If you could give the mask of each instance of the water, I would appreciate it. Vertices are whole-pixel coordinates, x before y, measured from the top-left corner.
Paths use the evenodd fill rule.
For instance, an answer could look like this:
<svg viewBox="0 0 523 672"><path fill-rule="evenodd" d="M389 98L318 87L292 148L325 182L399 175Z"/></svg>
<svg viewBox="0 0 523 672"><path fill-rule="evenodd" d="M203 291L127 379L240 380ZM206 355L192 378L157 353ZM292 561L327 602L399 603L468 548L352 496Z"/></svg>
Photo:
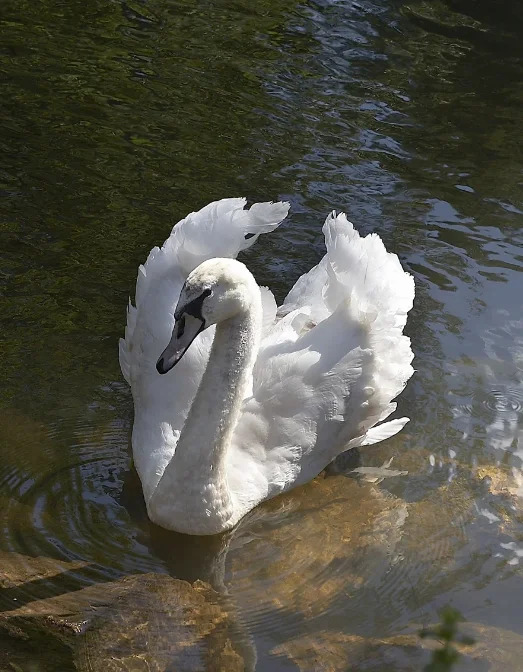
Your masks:
<svg viewBox="0 0 523 672"><path fill-rule="evenodd" d="M90 620L71 651L45 633L41 641L20 640L0 621L6 659L31 670L64 669L147 669L347 670L417 670L427 659L410 635L437 619L437 610L447 602L462 611L478 644L460 669L518 669L522 640L523 482L522 151L523 63L520 44L523 15L517 4L468 0L424 1L213 2L19 2L3 0L1 20L0 65L3 92L0 114L1 327L0 604L4 618L30 616L82 612L103 601L103 615ZM321 223L330 209L345 210L363 233L377 231L416 279L417 299L409 323L417 371L399 402L412 421L398 437L361 452L360 466L377 467L394 457L391 469L409 474L376 479L365 473L329 475L257 509L230 534L214 539L193 539L165 532L149 524L128 452L133 402L118 370L116 346L138 265L178 219L209 201L227 195L246 195L250 200L287 199L293 204L290 220L248 252L247 261L260 283L270 285L279 299L322 254ZM181 653L172 629L184 618L174 616L160 576L210 583L217 606L196 610L199 636ZM120 585L127 585L125 597L110 598Z"/></svg>

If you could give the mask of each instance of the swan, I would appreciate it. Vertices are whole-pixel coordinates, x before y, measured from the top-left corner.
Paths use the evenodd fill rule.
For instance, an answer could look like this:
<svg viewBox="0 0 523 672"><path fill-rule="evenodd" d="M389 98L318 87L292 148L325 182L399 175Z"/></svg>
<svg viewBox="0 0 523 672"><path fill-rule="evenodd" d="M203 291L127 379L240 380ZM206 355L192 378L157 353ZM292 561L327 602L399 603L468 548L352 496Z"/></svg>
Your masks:
<svg viewBox="0 0 523 672"><path fill-rule="evenodd" d="M383 422L397 407L392 400L402 391L413 372L410 339L402 333L414 296L414 281L375 233L362 238L343 214L330 213L323 227L327 252L319 264L300 277L278 310L272 292L258 285L248 268L235 257L255 242L260 235L274 230L288 214L289 203L256 203L247 210L244 198L229 198L213 202L178 222L161 248L154 247L138 273L134 307L129 299L125 337L120 340L119 358L123 375L131 387L135 412L132 434L133 459L141 481L149 519L164 528L193 535L217 534L233 527L243 516L261 502L312 479L345 450L378 442L401 431L408 417Z"/></svg>

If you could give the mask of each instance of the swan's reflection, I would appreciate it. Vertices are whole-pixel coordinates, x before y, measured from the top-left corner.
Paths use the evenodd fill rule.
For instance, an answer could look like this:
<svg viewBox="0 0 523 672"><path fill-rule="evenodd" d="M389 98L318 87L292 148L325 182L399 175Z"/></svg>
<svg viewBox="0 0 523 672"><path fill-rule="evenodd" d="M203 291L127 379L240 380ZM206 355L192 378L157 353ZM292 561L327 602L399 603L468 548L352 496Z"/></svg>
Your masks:
<svg viewBox="0 0 523 672"><path fill-rule="evenodd" d="M147 546L156 557L161 558L171 576L191 582L199 580L210 584L220 597L220 603L230 617L230 634L237 651L241 653L247 669L253 669L260 644L269 650L283 641L297 628L305 632L318 617L328 622L330 613L335 614L345 608L349 597L365 604L371 593L383 591L385 575L397 556L396 546L402 535L402 528L407 516L405 502L368 483L338 476L329 477L321 476L298 490L265 503L246 516L235 529L225 534L206 537L187 536L167 531L151 523L147 517L136 472L127 472L121 501L140 530L138 541ZM362 612L352 625L360 629L371 614ZM397 611L392 601L385 608L390 608L392 618Z"/></svg>
<svg viewBox="0 0 523 672"><path fill-rule="evenodd" d="M140 530L139 541L150 548L151 552L165 563L167 570L172 577L190 582L201 580L211 585L217 592L227 593L224 581L225 561L230 542L237 529L219 535L199 536L187 535L167 530L156 525L148 519L140 481L136 471L132 469L125 473L122 492L119 501L128 511L131 518Z"/></svg>

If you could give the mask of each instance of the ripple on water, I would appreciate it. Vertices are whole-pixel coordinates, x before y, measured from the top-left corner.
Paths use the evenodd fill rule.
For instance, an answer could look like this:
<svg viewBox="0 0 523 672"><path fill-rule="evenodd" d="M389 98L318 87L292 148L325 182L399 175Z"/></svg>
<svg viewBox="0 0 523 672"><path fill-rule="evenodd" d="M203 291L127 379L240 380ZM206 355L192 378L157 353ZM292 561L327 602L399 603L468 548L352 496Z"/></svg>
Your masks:
<svg viewBox="0 0 523 672"><path fill-rule="evenodd" d="M136 474L128 471L128 429L113 421L101 426L57 427L45 451L49 452L41 470L28 463L17 470L4 466L0 474L0 490L12 492L10 509L3 514L4 544L12 552L14 564L22 558L46 557L48 577L42 581L25 580L15 597L21 601L77 589L90 583L116 580L127 574L166 571L176 578L205 581L231 600L230 607L241 626L238 637L247 640L252 634L282 641L308 630L329 628L340 619L340 627L362 633L371 626L375 613L367 608L369 600L379 600L383 619L398 619L419 587L428 568L452 555L460 525L456 525L458 506L449 511L449 527L425 511L423 503L410 505L376 485L343 476L323 477L253 510L232 533L210 538L188 537L159 529L147 520ZM416 524L409 511L416 505L415 519L425 518L427 529L420 549ZM62 455L75 459L49 471L67 440L69 447ZM347 614L347 600L353 606Z"/></svg>
<svg viewBox="0 0 523 672"><path fill-rule="evenodd" d="M492 390L488 392L482 402L488 409L497 413L512 412L519 413L523 407L523 388L506 388L502 390Z"/></svg>
<svg viewBox="0 0 523 672"><path fill-rule="evenodd" d="M345 613L348 599L353 604L364 603L369 591L379 594L383 587L383 579L396 553L406 515L404 502L388 495L373 486L341 477L320 478L289 495L268 503L250 516L242 523L231 541L226 575L231 579L230 588L251 631L258 635L282 638L295 635L313 623L319 628L324 620ZM360 612L360 626L366 617Z"/></svg>
<svg viewBox="0 0 523 672"><path fill-rule="evenodd" d="M467 403L457 405L453 407L460 415L481 416L483 407L495 413L515 412L518 413L523 409L523 388L515 388L507 387L502 389L495 389L488 391L479 391L475 393ZM483 416L486 417L483 412Z"/></svg>
<svg viewBox="0 0 523 672"><path fill-rule="evenodd" d="M472 395L465 403L454 404L452 408L455 424L462 433L462 439L474 438L487 439L487 446L495 450L499 449L512 451L519 432L520 416L523 406L523 387L504 386L489 390L481 390Z"/></svg>
<svg viewBox="0 0 523 672"><path fill-rule="evenodd" d="M7 455L0 469L0 491L7 494L5 506L1 515L2 535L2 548L14 554L13 579L23 578L24 572L20 573L20 558L45 558L48 563L56 562L56 572L48 571L53 575L63 574L66 567L68 589L74 589L92 582L112 580L128 573L155 571L164 571L161 561L151 556L149 550L136 541L136 532L125 509L118 501L123 486L122 477L129 463L127 428L115 423L96 428L94 435L92 426L85 424L67 428L66 424L56 427L29 451L16 451L16 455ZM20 588L28 598L34 587L30 581ZM54 593L56 587L50 579L47 586L49 596ZM37 593L42 597L42 586L38 585ZM75 444L71 440L72 433L76 439ZM16 449L16 441L10 447Z"/></svg>
<svg viewBox="0 0 523 672"><path fill-rule="evenodd" d="M211 538L188 537L159 529L146 519L137 476L128 470L128 428L113 421L56 429L46 450L45 468L35 470L29 462L17 471L4 465L0 473L0 490L12 492L11 511L4 514L4 541L11 552L11 567L24 579L9 596L19 604L45 596L72 591L91 583L102 583L145 572L167 572L178 579L207 581L223 596L224 604L238 625L235 637L247 645L254 636L261 654L292 638L334 629L364 635L374 627L377 612L368 605L378 603L383 626L411 618L412 609L427 603L438 591L445 568L452 565L458 549L468 543L464 529L473 509L473 501L464 482L449 484L417 502L408 502L377 485L344 476L320 477L305 486L256 508L231 533ZM38 556L46 560L38 579L31 578L30 562L25 569L19 564ZM62 454L73 459L49 471L49 464L57 464L65 442L70 448ZM126 615L116 603L111 607L126 628Z"/></svg>

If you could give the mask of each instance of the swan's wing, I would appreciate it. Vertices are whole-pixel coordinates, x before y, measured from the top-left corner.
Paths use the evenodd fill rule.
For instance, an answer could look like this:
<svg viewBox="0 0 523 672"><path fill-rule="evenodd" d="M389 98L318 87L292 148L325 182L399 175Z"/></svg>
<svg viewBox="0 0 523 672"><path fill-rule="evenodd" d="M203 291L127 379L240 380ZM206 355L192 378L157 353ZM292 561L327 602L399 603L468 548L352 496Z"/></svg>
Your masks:
<svg viewBox="0 0 523 672"><path fill-rule="evenodd" d="M129 303L125 336L120 342L120 361L122 372L132 389L135 408L135 420L133 428L133 449L136 465L144 484L144 492L157 481L172 453L182 426L206 365L215 327L208 328L198 336L170 376L159 376L155 367L157 359L169 341L174 323L174 312L182 286L190 272L205 260L214 257L234 257L255 242L260 234L274 230L287 214L289 205L285 203L258 203L245 210L244 198L232 198L215 202L188 216L175 225L170 235L161 248L156 247L152 249L145 264L139 268L136 290L136 308ZM268 324L274 322L270 297L266 295L264 302L268 312ZM154 475L143 476L154 468ZM162 454L153 454L153 448Z"/></svg>
<svg viewBox="0 0 523 672"><path fill-rule="evenodd" d="M294 310L306 308L314 322L318 323L330 315L332 311L326 304L324 298L324 291L329 281L328 272L328 255L325 255L320 263L299 278L287 296L284 302L278 309L278 316L283 316Z"/></svg>
<svg viewBox="0 0 523 672"><path fill-rule="evenodd" d="M361 238L344 216L332 213L324 225L327 254L317 266L299 280L278 312L283 315L263 341L255 367L253 396L244 402L243 411L236 429L229 462L232 489L241 473L252 473L252 488L271 496L288 487L306 481L314 476L347 447L375 442L394 434L405 424L406 418L372 428L396 409L391 400L400 393L412 373L410 341L402 332L414 296L414 285L411 276L404 272L396 255L387 253L379 237L372 235Z"/></svg>
<svg viewBox="0 0 523 672"><path fill-rule="evenodd" d="M253 396L244 402L241 415L228 456L228 475L231 488L242 496L242 492L255 493L262 499L275 495L290 485L309 480L325 467L339 452L339 435L347 419L354 428L365 416L360 405L366 401L364 387L371 381L368 372L372 356L364 329L352 319L349 305L344 305L320 324L297 338L294 330L301 330L309 315L297 312L289 314L279 322L277 339L266 343L260 353L255 367ZM249 488L244 486L250 479Z"/></svg>
<svg viewBox="0 0 523 672"><path fill-rule="evenodd" d="M266 287L260 286L260 291L262 302L263 317L262 326L262 336L266 335L273 327L276 319L277 311L277 306L275 298L272 292Z"/></svg>
<svg viewBox="0 0 523 672"><path fill-rule="evenodd" d="M184 282L191 271L204 261L213 257L225 257L236 258L239 252L251 246L261 234L273 230L287 216L289 203L257 203L245 210L246 198L230 198L210 203L199 211L192 213L175 225L170 235L161 248L153 247L145 264L140 266L136 286L136 308L129 302L125 335L120 341L120 360L122 372L127 381L131 384L134 369L138 365L140 371L144 369L141 348L144 335L139 323L147 323L147 336L167 342L172 328L173 310ZM270 297L263 303L272 310Z"/></svg>

